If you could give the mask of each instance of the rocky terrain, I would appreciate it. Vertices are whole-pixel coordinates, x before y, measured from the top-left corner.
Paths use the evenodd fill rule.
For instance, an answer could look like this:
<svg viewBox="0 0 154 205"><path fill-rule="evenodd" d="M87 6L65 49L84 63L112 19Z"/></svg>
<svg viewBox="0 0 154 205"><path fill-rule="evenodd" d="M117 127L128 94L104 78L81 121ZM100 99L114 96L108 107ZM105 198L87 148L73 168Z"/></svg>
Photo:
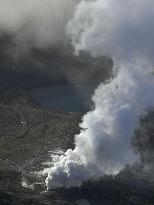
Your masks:
<svg viewBox="0 0 154 205"><path fill-rule="evenodd" d="M9 168L16 167L21 170L23 169L29 171L36 170L39 163L43 162L45 156L47 155L48 151L59 149L65 150L72 147L74 134L78 132L78 124L81 118L81 113L65 113L58 111L48 110L41 108L33 103L27 96L23 96L19 94L18 98L10 99L9 103L3 101L0 105L0 147L1 145L0 154L0 166ZM9 96L6 97L9 99Z"/></svg>
<svg viewBox="0 0 154 205"><path fill-rule="evenodd" d="M11 88L6 85L1 85L0 114L0 164L0 188L1 192L0 197L0 204L11 204L9 203L21 204L23 195L31 199L24 199L22 203L34 204L29 201L36 201L31 198L32 190L38 194L41 191L45 191L46 188L44 184L45 176L39 177L39 172L45 169L47 165L44 163L52 161L51 154L59 150L64 151L69 148L73 148L73 137L79 130L78 126L77 126L81 119L81 113L67 113L51 110L47 110L38 106L27 94L26 92L18 88ZM36 185L38 188L34 188ZM38 205L38 202L34 203Z"/></svg>
<svg viewBox="0 0 154 205"><path fill-rule="evenodd" d="M77 86L77 79L80 79L80 89L84 84L94 87L101 81L112 75L110 71L106 72L100 69L100 65L102 65L102 59L98 59L92 63L92 59L88 57L76 58L77 57L69 58L67 53L63 55L58 54L40 53L36 51L32 54L37 53L36 58L16 62L11 59L5 58L4 54L1 53L0 74L0 204L3 205L154 205L154 192L153 165L154 159L153 155L154 145L153 137L154 131L154 113L150 112L145 119L141 120L141 125L132 141L135 151L141 155L142 164L132 168L128 167L116 177L106 176L98 180L92 179L88 182L84 182L80 188L73 188L67 189L63 188L47 192L44 181L46 176L46 170L53 165L53 161L66 150L74 147L74 135L80 131L78 125L81 120L84 113L72 112L66 112L48 109L38 106L37 102L29 94L28 90L58 83L65 83L72 82ZM62 65L67 66L69 71L67 75L54 75L50 69L42 70L46 66L52 62L53 67L57 66L56 72L61 72ZM112 64L110 60L106 59L103 65ZM97 76L94 75L93 69L98 70ZM25 65L25 69L20 70L21 65ZM85 77L91 69L91 73L87 78ZM32 69L28 64L37 66ZM81 70L86 64L87 70ZM74 78L70 74L76 71ZM78 77L83 75L83 80ZM36 63L31 64L31 60ZM38 67L43 64L43 67ZM76 70L79 66L79 71Z"/></svg>
<svg viewBox="0 0 154 205"><path fill-rule="evenodd" d="M51 167L52 158L55 154L59 155L61 152L73 147L73 135L79 132L78 123L81 121L82 113L67 113L51 110L47 110L38 106L28 95L26 92L18 88L11 88L5 85L1 86L0 113L0 147L0 204L5 205L79 205L100 205L104 204L111 205L150 205L154 204L154 184L151 176L141 175L143 167L131 169L128 167L116 177L108 177L106 176L99 180L95 180L93 179L84 183L80 188L62 189L52 190L47 193L44 181L46 175L40 174L43 169L48 168L48 162ZM141 143L150 154L148 155L144 152L143 157L147 162L152 164L153 160L150 161L152 155L152 147L154 144L151 143L153 133L153 112L146 119L142 120L142 128L138 131L142 137L140 141L136 137L133 143ZM140 147L141 145L136 144L136 147ZM143 135L148 136L146 139ZM138 152L141 150L137 148Z"/></svg>

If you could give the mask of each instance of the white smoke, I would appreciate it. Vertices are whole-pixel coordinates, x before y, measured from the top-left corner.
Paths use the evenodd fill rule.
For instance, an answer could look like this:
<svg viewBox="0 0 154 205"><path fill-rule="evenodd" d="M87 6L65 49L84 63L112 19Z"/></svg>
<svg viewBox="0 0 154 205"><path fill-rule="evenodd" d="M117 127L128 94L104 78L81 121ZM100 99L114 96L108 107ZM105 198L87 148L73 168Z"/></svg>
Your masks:
<svg viewBox="0 0 154 205"><path fill-rule="evenodd" d="M154 2L150 0L131 0L127 2L120 0L98 0L96 1L82 1L79 5L74 15L74 19L69 23L68 28L68 35L70 35L73 44L77 53L81 50L86 50L90 52L93 56L104 55L108 55L111 57L115 57L119 60L130 60L130 58L147 58L151 60L153 57L154 45L153 41L154 25L153 18L154 20Z"/></svg>
<svg viewBox="0 0 154 205"><path fill-rule="evenodd" d="M109 82L105 84L101 84L97 89L92 99L95 105L95 109L89 112L83 117L83 121L80 125L81 129L81 133L75 136L75 149L67 151L51 169L46 180L47 188L50 189L64 186L68 187L75 186L80 186L83 181L93 177L98 177L107 174L117 174L124 168L126 164L133 164L139 157L135 155L131 146L131 139L135 130L139 125L140 117L146 115L147 111L154 107L154 92L153 57L154 49L153 36L154 26L152 21L154 16L154 1L148 0L129 0L128 2L121 0L98 0L94 1L82 1L78 6L75 12L74 17L68 25L67 33L73 44L77 53L81 50L85 50L90 52L94 56L107 54L115 59L115 77Z"/></svg>
<svg viewBox="0 0 154 205"><path fill-rule="evenodd" d="M23 0L0 0L0 33L9 33L12 37L12 41L19 46L25 47L25 49L32 48L30 47L44 48L57 43L57 42L65 40L65 29L68 22L71 18L75 9L76 4L80 1L78 0Z"/></svg>

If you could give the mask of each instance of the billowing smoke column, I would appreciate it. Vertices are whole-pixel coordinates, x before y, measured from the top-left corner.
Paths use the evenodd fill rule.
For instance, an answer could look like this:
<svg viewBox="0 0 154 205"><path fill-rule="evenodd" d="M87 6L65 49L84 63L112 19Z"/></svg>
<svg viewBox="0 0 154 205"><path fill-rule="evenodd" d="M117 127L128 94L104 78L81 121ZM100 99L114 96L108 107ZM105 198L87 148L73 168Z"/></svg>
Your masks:
<svg viewBox="0 0 154 205"><path fill-rule="evenodd" d="M83 181L93 177L103 176L105 174L117 174L124 168L126 164L132 164L139 160L139 156L135 155L131 146L131 140L134 132L139 125L140 118L146 115L147 111L154 107L154 83L153 64L154 42L153 36L154 30L154 1L146 0L131 0L127 1L119 0L98 0L94 1L82 1L78 6L72 20L68 25L67 29L67 33L73 44L77 54L81 50L89 51L93 56L108 55L114 58L114 69L115 77L105 84L101 84L96 90L92 99L96 107L84 116L81 125L81 133L75 136L75 149L67 151L51 169L46 180L47 188L50 189L64 186L68 187L75 186L80 186Z"/></svg>

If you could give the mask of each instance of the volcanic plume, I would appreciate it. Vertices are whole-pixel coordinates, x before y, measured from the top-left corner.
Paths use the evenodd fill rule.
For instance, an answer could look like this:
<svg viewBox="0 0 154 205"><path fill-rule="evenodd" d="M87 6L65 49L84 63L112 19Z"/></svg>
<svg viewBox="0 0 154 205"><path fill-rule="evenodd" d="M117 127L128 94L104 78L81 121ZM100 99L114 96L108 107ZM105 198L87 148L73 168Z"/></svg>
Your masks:
<svg viewBox="0 0 154 205"><path fill-rule="evenodd" d="M66 32L68 37L75 49L76 54L83 50L88 51L93 57L106 55L113 58L114 64L114 78L107 82L98 86L94 93L92 100L95 106L94 110L90 111L84 116L81 125L81 133L75 136L75 149L67 151L51 169L46 180L47 188L50 189L64 186L68 187L75 186L80 186L83 181L93 177L97 178L104 175L115 175L121 171L127 164L133 164L139 160L139 156L134 153L131 144L131 140L135 131L139 125L140 118L146 115L148 111L154 107L154 84L153 63L154 43L153 39L154 27L153 16L154 18L154 2L149 0L132 0L128 1L118 0L103 0L89 1L83 0L78 5L74 13L72 20L68 23Z"/></svg>

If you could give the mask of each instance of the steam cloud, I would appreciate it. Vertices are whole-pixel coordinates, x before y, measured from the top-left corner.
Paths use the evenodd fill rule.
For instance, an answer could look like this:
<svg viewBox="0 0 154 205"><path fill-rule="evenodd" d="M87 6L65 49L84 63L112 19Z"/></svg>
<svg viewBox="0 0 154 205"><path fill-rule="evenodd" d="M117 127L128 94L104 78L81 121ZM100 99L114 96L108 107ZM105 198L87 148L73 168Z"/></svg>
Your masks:
<svg viewBox="0 0 154 205"><path fill-rule="evenodd" d="M76 5L79 0L42 0L11 0L13 1L7 0L0 0L0 33L6 33L12 36L12 40L17 46L21 46L25 49L29 49L30 47L45 48L51 45L55 44L60 41L64 41L65 37L65 28L69 20L72 16Z"/></svg>
<svg viewBox="0 0 154 205"><path fill-rule="evenodd" d="M67 33L73 44L77 53L83 50L89 51L94 56L98 56L106 54L114 58L114 65L115 77L109 82L105 84L101 84L97 89L92 99L95 105L95 109L89 112L83 117L83 121L80 125L81 129L81 133L75 136L75 144L76 146L74 150L68 150L51 169L46 180L47 188L50 189L64 186L68 187L73 186L80 186L83 180L86 180L92 177L98 177L107 174L117 174L124 168L127 163L131 164L138 160L139 156L135 155L131 146L131 139L135 130L139 124L140 117L146 114L148 110L154 108L154 86L153 63L154 44L153 42L154 24L153 20L154 14L154 2L149 0L129 0L128 2L121 0L105 0L87 1L85 0L79 3L73 18L69 23L67 29Z"/></svg>

